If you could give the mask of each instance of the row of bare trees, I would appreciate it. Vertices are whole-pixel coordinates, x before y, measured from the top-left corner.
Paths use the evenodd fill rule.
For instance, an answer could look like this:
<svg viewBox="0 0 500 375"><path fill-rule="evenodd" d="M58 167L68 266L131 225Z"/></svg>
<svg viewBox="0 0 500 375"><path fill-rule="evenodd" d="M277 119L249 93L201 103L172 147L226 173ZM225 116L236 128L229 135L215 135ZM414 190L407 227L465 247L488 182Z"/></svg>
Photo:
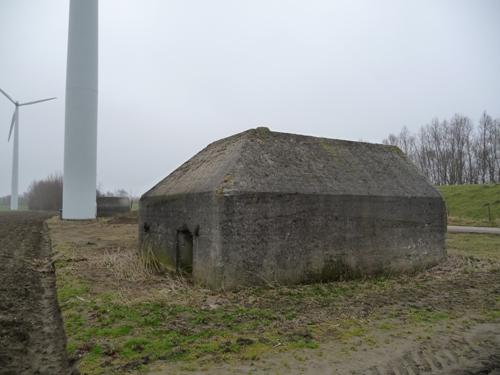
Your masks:
<svg viewBox="0 0 500 375"><path fill-rule="evenodd" d="M44 179L35 181L31 183L27 191L19 196L19 205L20 209L24 209L50 211L57 211L61 209L62 205L62 193L63 181L62 176L58 174L50 175ZM7 209L10 205L10 195L0 197L0 209Z"/></svg>
<svg viewBox="0 0 500 375"><path fill-rule="evenodd" d="M63 177L59 174L54 174L40 180L33 181L26 192L20 196L20 206L31 210L54 211L59 211L62 207L63 183ZM122 189L118 189L113 192L109 191L104 193L97 189L96 192L96 196L115 196L126 197L130 196L126 190ZM0 197L0 207L8 208L10 204L10 196L3 197Z"/></svg>
<svg viewBox="0 0 500 375"><path fill-rule="evenodd" d="M494 119L485 111L481 117L476 127L470 118L459 114L454 115L451 119L441 121L437 119L432 120L430 124L421 127L417 133L413 135L405 126L398 135L390 134L388 138L384 139L382 143L398 146L431 182L438 185L453 184L464 184L495 183L500 182L500 119Z"/></svg>

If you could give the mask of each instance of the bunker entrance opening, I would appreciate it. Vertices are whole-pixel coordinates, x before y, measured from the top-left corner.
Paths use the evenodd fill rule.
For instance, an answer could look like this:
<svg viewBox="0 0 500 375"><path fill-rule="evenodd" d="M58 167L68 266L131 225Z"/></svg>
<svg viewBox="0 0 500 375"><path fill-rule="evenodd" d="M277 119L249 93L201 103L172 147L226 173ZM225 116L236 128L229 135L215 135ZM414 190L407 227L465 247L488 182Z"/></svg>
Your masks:
<svg viewBox="0 0 500 375"><path fill-rule="evenodd" d="M193 236L189 230L181 230L177 232L177 241L176 264L176 268L179 273L191 274L193 266Z"/></svg>

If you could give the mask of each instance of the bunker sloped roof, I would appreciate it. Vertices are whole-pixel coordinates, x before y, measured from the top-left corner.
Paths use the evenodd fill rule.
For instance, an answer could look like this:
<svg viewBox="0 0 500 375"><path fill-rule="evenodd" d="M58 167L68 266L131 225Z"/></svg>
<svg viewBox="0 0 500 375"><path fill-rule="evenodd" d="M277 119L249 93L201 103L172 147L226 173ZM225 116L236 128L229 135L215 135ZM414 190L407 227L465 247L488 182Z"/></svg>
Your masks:
<svg viewBox="0 0 500 375"><path fill-rule="evenodd" d="M323 138L269 131L266 127L249 130L215 142L211 144L182 165L145 194L144 198L158 196L210 192L222 194L232 194L264 192L316 194L351 195L440 197L436 189L420 174L416 168L397 147L384 145Z"/></svg>

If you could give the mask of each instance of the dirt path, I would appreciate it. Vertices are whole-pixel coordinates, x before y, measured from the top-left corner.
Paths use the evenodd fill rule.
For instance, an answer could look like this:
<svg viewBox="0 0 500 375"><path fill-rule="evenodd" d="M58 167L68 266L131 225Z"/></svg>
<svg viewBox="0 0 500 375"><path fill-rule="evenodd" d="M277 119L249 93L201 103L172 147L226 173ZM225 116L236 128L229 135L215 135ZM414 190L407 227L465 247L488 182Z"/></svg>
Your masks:
<svg viewBox="0 0 500 375"><path fill-rule="evenodd" d="M493 234L500 235L500 228L488 227L481 227L461 226L448 226L448 232L451 233L470 233L489 234Z"/></svg>
<svg viewBox="0 0 500 375"><path fill-rule="evenodd" d="M44 220L48 218L48 214L22 212L0 213L0 374L70 374L65 347L66 341L59 309L56 299L54 270L50 257L50 243L44 225Z"/></svg>

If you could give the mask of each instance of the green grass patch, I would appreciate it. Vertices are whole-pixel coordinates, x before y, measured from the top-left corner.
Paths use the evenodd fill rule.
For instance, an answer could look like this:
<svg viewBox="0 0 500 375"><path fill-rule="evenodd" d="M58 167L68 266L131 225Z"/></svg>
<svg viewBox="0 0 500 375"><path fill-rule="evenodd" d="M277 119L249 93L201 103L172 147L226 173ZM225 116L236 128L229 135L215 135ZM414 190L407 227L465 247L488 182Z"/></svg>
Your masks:
<svg viewBox="0 0 500 375"><path fill-rule="evenodd" d="M387 322L383 322L377 327L381 330L385 331L389 331L395 329L395 328L394 324Z"/></svg>
<svg viewBox="0 0 500 375"><path fill-rule="evenodd" d="M449 254L465 256L470 256L482 259L500 260L500 235L476 234L454 233L449 233L447 239L447 246Z"/></svg>
<svg viewBox="0 0 500 375"><path fill-rule="evenodd" d="M295 349L314 349L319 348L319 343L313 340L297 340L299 341L291 342L288 346L288 348Z"/></svg>
<svg viewBox="0 0 500 375"><path fill-rule="evenodd" d="M339 336L341 340L345 342L350 340L353 338L357 338L365 336L368 331L368 326L361 321L354 319L345 319L339 328Z"/></svg>
<svg viewBox="0 0 500 375"><path fill-rule="evenodd" d="M359 282L344 282L346 283L338 282L332 282L330 283L320 283L298 286L289 288L285 287L280 288L276 291L280 297L284 297L291 300L302 301L305 299L314 301L323 306L330 305L345 298L347 298L353 295L359 287ZM293 316L293 311L288 311L288 317Z"/></svg>
<svg viewBox="0 0 500 375"><path fill-rule="evenodd" d="M84 302L88 296L90 289L89 285L84 280L68 275L65 277L61 277L57 285L58 289L57 292L58 302L61 307L67 307L70 305L76 306L81 305L81 302Z"/></svg>
<svg viewBox="0 0 500 375"><path fill-rule="evenodd" d="M500 310L496 309L492 310L490 310L486 312L486 316L490 319L492 320L496 320L500 319Z"/></svg>
<svg viewBox="0 0 500 375"><path fill-rule="evenodd" d="M273 294L279 296L281 303L271 304L268 308L235 303L220 308L210 309L196 305L186 305L163 299L151 302L130 303L122 300L119 295L112 292L94 294L91 286L68 268L70 263L60 260L58 271L58 297L62 310L68 342L68 353L81 358L79 366L82 373L93 374L122 373L124 368L132 363L137 368L148 367L141 362L145 358L151 362L158 360L191 362L203 358L228 359L232 356L250 360L257 359L264 353L274 350L275 344L280 350L315 349L320 345L310 332L316 332L314 324L308 326L309 331L295 333L278 329L283 323L292 321L303 314L294 307L302 300L308 300L319 306L331 306L354 294L366 284L376 287L383 282L367 282L325 283L262 291L262 298L272 298ZM343 343L351 339L365 336L367 329L361 322L345 319L339 332Z"/></svg>
<svg viewBox="0 0 500 375"><path fill-rule="evenodd" d="M257 358L261 352L268 351L278 340L291 348L308 347L313 348L317 346L315 342L294 337L274 334L271 325L286 318L271 310L263 308L232 306L226 309L217 309L211 310L168 303L164 301L156 303L146 302L131 304L121 303L112 297L99 295L90 298L85 294L89 292L89 286L77 279L72 279L73 274L63 272L58 276L62 281L58 292L68 340L68 353L81 356L80 367L82 372L92 374L119 373L123 365L147 357L150 362L160 359L172 361L180 360L191 361L208 355L224 357L234 352L243 358ZM260 335L261 342L254 339L247 342L240 337Z"/></svg>
<svg viewBox="0 0 500 375"><path fill-rule="evenodd" d="M442 311L423 309L414 309L410 311L409 316L410 320L416 323L436 323L441 321L450 319L449 313Z"/></svg>

